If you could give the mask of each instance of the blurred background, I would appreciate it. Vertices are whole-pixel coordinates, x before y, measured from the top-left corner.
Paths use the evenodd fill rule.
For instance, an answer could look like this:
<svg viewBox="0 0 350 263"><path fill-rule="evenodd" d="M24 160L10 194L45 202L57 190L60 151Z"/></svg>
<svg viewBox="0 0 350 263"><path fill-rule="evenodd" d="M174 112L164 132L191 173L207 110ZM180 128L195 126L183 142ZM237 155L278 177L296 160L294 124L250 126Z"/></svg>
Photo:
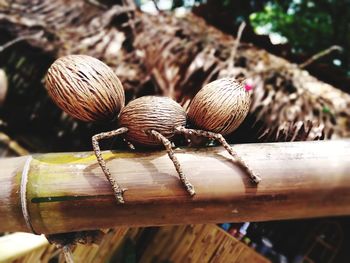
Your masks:
<svg viewBox="0 0 350 263"><path fill-rule="evenodd" d="M294 63L302 63L312 56L335 45L340 47L339 52L334 52L327 56L323 57L307 67L308 71L322 80L332 84L341 89L349 91L349 79L350 75L349 48L350 37L349 30L349 1L343 0L329 0L312 1L304 0L282 1L246 1L224 0L190 1L180 0L178 1L139 1L142 10L153 13L157 10L154 3L158 5L158 9L182 13L190 10L197 15L204 18L209 24L213 25L226 33L235 35L240 24L244 21L247 25L242 36L243 42L249 42L272 53L285 58Z"/></svg>
<svg viewBox="0 0 350 263"><path fill-rule="evenodd" d="M128 101L140 96L151 94L170 96L186 108L197 91L205 84L220 77L227 76L250 79L254 86L253 103L247 118L238 130L228 137L229 143L274 142L346 138L350 137L350 4L348 0L293 1L177 0L123 0L79 0L70 2L63 0L12 1L0 0L0 157L24 155L30 152L91 151L91 136L99 132L113 129L116 123L85 123L74 120L56 107L48 96L43 84L46 71L52 62L58 57L69 54L87 54L103 60L115 71L122 81ZM349 218L337 218L242 224L220 224L221 228L237 239L273 262L348 262L350 257L348 249L350 243ZM125 247L134 263L141 257L135 249L145 242L140 239L124 243ZM128 148L121 139L104 142L103 149L124 149ZM187 144L183 138L176 138L176 144L180 146ZM152 233L155 229L146 230Z"/></svg>

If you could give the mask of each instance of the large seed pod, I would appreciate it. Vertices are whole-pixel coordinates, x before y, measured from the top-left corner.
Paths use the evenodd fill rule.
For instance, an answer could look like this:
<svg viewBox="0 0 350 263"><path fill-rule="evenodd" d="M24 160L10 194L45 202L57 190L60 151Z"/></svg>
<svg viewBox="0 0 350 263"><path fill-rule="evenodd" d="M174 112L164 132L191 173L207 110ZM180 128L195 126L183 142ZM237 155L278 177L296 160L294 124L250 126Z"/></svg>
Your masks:
<svg viewBox="0 0 350 263"><path fill-rule="evenodd" d="M224 78L212 82L204 86L196 95L191 102L187 117L188 117L190 124L195 126L196 128L226 135L233 132L242 122L248 113L251 101L250 95L243 84L231 78Z"/></svg>
<svg viewBox="0 0 350 263"><path fill-rule="evenodd" d="M170 140L174 135L174 128L178 126L185 126L186 122L186 113L182 107L172 99L165 97L149 96L145 96L134 100L124 107L120 114L119 121L119 126L128 128L128 132L126 134L126 139L136 145L151 146L161 145L161 143L148 133L152 129L157 131Z"/></svg>
<svg viewBox="0 0 350 263"><path fill-rule="evenodd" d="M125 102L124 90L120 81L113 71L105 64L99 60L89 56L83 55L69 55L57 59L49 68L46 78L46 87L50 96L59 107L67 113L76 118L83 121L109 121L117 118L120 111L124 106Z"/></svg>

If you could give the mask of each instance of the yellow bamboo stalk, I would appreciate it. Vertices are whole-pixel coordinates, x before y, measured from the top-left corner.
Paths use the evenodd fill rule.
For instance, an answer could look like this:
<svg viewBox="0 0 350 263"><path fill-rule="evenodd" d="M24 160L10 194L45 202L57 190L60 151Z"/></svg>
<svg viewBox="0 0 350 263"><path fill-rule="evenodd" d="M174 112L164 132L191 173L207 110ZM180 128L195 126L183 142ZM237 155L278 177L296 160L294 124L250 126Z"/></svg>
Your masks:
<svg viewBox="0 0 350 263"><path fill-rule="evenodd" d="M33 228L38 233L52 233L104 228L119 226L150 226L176 224L258 221L343 215L350 215L350 140L257 144L247 144L233 146L240 155L262 178L262 182L257 186L250 183L244 171L235 164L223 148L219 147L196 149L187 148L175 150L185 173L196 188L197 193L192 199L181 186L174 168L165 151L145 152L105 152L104 157L111 172L119 181L122 187L128 189L125 194L126 204L116 204L111 188L98 165L93 152L79 153L56 153L35 155L29 163L27 157L19 157L0 160L0 231L28 231L22 212L20 197L20 182L23 175L28 175L27 192L27 206ZM28 169L24 169L26 162Z"/></svg>

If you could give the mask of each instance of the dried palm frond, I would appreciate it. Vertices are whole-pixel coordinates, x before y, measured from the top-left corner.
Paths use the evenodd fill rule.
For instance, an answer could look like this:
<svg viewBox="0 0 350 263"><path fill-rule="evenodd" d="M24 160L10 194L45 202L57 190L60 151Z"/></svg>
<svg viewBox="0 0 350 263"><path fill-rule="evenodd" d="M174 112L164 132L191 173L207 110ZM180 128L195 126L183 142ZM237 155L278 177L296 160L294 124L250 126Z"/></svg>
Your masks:
<svg viewBox="0 0 350 263"><path fill-rule="evenodd" d="M266 128L260 132L260 136L259 139L263 141L277 141L281 142L288 141L299 141L312 140L317 140L324 139L323 128L322 126L319 126L319 130L315 129L313 123L310 121L303 122L302 120L297 122L287 122L283 123L278 126L275 126L271 128Z"/></svg>
<svg viewBox="0 0 350 263"><path fill-rule="evenodd" d="M29 151L23 147L16 141L12 139L6 134L0 131L0 157L20 156L21 156L29 154Z"/></svg>
<svg viewBox="0 0 350 263"><path fill-rule="evenodd" d="M154 17L143 15L142 19L144 27L141 33L137 35L136 42L138 47L144 50L146 66L156 84L164 94L173 97L187 107L192 97L203 85L219 77L230 76L251 79L254 85L254 101L248 117L253 124L255 131L251 133L255 139L259 138L264 141L293 140L313 140L327 138L350 137L350 96L326 84L319 81L297 66L257 48L248 44L240 44L236 54L232 56L237 43L233 38L208 25L201 19L192 15L187 15L181 19L165 15Z"/></svg>
<svg viewBox="0 0 350 263"><path fill-rule="evenodd" d="M51 53L55 57L70 54L85 54L93 56L102 60L111 66L116 72L122 81L126 90L134 89L148 80L142 65L142 59L133 48L132 44L133 36L128 14L135 8L115 5L108 9L97 6L87 1L80 0L67 4L65 0L54 1L42 0L34 2L10 1L4 0L5 4L0 7L0 29L3 28L15 37L36 36L36 37L25 40L33 46L38 47L43 51Z"/></svg>
<svg viewBox="0 0 350 263"><path fill-rule="evenodd" d="M67 7L64 0L58 1L53 4L46 0L41 0L34 5L16 1L11 6L8 1L7 7L0 12L0 24L10 25L10 33L16 37L28 34L38 34L38 40L28 39L28 43L47 52L51 52L53 57L74 53L88 54L99 58L111 65L120 77L130 99L146 93L159 93L173 97L186 107L196 92L205 84L219 77L228 76L252 78L255 86L254 102L247 120L253 120L261 125L254 126L251 141L261 137L265 140L276 140L277 130L286 130L285 125L294 126L301 121L306 126L311 127L308 136L295 136L291 133L290 138L320 139L349 136L349 96L324 83L318 81L297 66L248 44L240 44L236 51L237 43L235 39L206 24L202 19L190 14L180 19L164 13L153 16L138 12L129 7L115 5L105 9L84 1L77 1ZM158 90L148 83L150 77ZM294 129L300 133L304 130Z"/></svg>

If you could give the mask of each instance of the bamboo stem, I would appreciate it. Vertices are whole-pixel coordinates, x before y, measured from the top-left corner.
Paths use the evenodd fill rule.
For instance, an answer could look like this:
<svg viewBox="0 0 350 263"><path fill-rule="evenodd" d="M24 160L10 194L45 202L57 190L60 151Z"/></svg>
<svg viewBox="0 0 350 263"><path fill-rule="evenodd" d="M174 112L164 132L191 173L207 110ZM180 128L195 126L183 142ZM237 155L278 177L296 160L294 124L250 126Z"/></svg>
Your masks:
<svg viewBox="0 0 350 263"><path fill-rule="evenodd" d="M83 153L55 153L34 155L30 164L27 187L27 202L31 223L36 232L45 234L122 226L149 226L179 224L257 221L344 215L350 215L350 139L330 141L279 143L234 145L236 152L245 159L252 169L261 175L262 181L258 186L251 183L241 168L233 162L229 154L222 147L216 147L197 149L190 148L174 150L185 173L196 188L196 195L190 198L178 180L176 172L168 158L166 151L148 152L105 152L103 156L113 176L117 177L122 187L129 189L124 193L125 204L116 204L112 190L97 162L93 152ZM0 231L28 231L22 212L19 186L24 165L28 157L18 157L0 160L0 223Z"/></svg>

